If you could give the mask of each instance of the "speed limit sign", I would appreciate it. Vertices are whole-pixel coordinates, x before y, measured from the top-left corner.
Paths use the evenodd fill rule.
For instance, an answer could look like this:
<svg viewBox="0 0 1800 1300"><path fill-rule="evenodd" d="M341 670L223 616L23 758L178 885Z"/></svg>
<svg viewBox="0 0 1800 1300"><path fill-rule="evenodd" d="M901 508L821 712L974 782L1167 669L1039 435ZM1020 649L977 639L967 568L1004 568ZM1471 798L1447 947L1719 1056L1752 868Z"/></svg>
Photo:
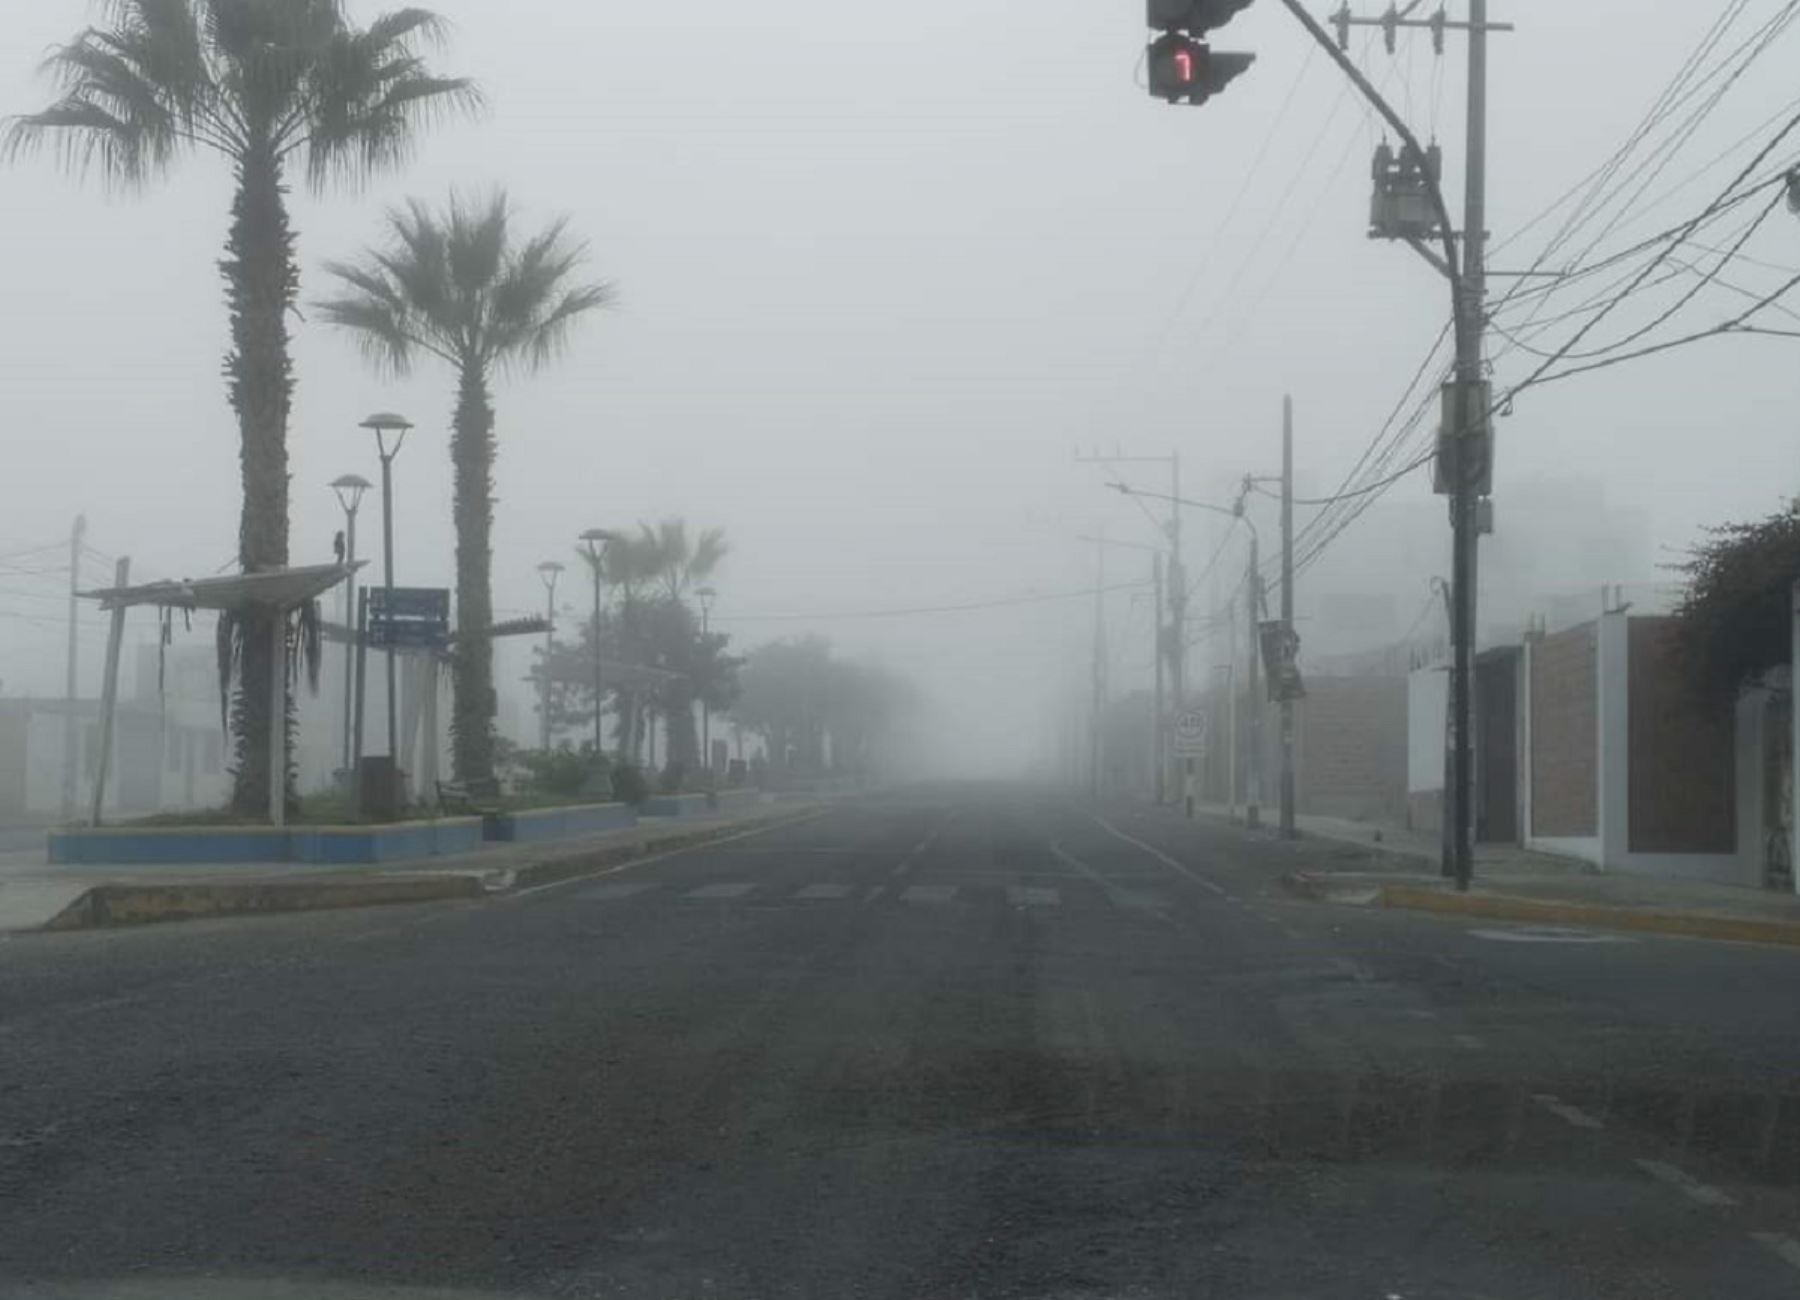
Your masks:
<svg viewBox="0 0 1800 1300"><path fill-rule="evenodd" d="M1173 730L1173 750L1176 755L1196 756L1204 753L1207 729L1207 716L1203 710L1190 709L1177 713Z"/></svg>

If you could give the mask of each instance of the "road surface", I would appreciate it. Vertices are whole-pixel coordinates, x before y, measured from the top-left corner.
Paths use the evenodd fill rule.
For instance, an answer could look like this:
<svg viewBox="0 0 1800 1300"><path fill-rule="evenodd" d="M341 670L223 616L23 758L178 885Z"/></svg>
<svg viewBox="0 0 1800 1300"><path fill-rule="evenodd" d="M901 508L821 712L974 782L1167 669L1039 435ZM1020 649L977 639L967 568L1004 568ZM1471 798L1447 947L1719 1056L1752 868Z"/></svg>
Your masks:
<svg viewBox="0 0 1800 1300"><path fill-rule="evenodd" d="M1800 953L1738 945L1549 931L1304 903L1280 895L1275 875L1329 849L1272 844L1150 810L1089 810L1058 794L999 788L907 791L845 804L806 822L506 900L15 939L0 950L0 1296L245 1296L860 1297L1621 1298L1800 1295Z"/></svg>

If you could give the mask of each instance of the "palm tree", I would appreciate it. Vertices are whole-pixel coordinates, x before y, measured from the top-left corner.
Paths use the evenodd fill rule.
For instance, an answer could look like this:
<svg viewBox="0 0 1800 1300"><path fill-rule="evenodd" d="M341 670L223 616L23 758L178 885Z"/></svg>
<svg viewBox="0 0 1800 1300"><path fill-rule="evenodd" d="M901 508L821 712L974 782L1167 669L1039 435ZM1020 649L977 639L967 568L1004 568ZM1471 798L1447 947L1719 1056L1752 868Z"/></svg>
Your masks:
<svg viewBox="0 0 1800 1300"><path fill-rule="evenodd" d="M663 519L653 530L649 525L641 525L643 544L654 557L654 574L671 600L681 600L694 585L705 581L729 553L730 548L721 529L706 529L695 539L690 539L685 519L677 518Z"/></svg>
<svg viewBox="0 0 1800 1300"><path fill-rule="evenodd" d="M318 305L327 321L355 332L371 362L403 375L422 353L454 367L459 383L452 442L457 581L457 634L453 670L455 701L452 729L454 767L459 781L492 779L494 697L492 652L491 539L495 433L489 386L495 369L536 370L559 354L576 319L610 301L609 286L576 280L587 246L568 237L565 220L554 222L529 240L514 242L507 196L501 191L476 206L453 196L444 211L434 212L416 200L389 215L389 246L369 252L360 262L327 264L344 291Z"/></svg>
<svg viewBox="0 0 1800 1300"><path fill-rule="evenodd" d="M282 567L289 561L287 431L293 388L287 317L295 302L299 278L287 208L286 176L297 165L314 190L333 180L355 182L406 157L419 125L446 109L472 107L479 99L470 81L433 76L417 51L442 35L442 23L425 9L405 8L379 17L363 29L350 24L340 0L110 0L111 27L87 29L51 53L45 68L60 85L62 97L41 112L13 119L5 132L8 155L54 141L72 168L98 168L112 181L135 187L159 177L189 150L207 149L228 159L236 181L231 223L221 269L227 288L232 343L225 362L230 401L239 422L242 489L238 560L246 572ZM236 622L238 677L234 807L245 814L266 814L271 671L268 615L252 614Z"/></svg>

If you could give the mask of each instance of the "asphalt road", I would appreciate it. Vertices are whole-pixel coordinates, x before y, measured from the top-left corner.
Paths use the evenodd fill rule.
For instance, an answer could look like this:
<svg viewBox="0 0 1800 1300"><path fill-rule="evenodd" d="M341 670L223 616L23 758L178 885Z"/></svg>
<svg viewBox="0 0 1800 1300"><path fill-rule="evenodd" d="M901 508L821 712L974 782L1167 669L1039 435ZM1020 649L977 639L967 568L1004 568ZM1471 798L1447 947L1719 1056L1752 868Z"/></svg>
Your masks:
<svg viewBox="0 0 1800 1300"><path fill-rule="evenodd" d="M1152 811L1091 811L1054 794L989 789L895 794L839 807L813 820L507 900L19 939L0 943L0 1295L37 1297L656 1297L1239 1297L1474 1298L1776 1296L1800 1295L1800 953L1738 945L1552 932L1288 901L1274 876L1325 850L1261 842Z"/></svg>

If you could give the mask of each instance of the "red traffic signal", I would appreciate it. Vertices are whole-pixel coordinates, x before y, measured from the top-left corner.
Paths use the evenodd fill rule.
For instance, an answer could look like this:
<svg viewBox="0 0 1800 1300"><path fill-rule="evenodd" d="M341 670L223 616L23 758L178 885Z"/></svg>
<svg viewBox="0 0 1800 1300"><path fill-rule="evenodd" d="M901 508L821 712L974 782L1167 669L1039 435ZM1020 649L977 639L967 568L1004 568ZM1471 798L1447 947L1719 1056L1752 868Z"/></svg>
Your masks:
<svg viewBox="0 0 1800 1300"><path fill-rule="evenodd" d="M1151 95L1171 103L1199 104L1216 94L1251 65L1255 56L1247 53L1214 52L1203 42L1176 32L1166 33L1151 44L1147 52L1148 85Z"/></svg>

